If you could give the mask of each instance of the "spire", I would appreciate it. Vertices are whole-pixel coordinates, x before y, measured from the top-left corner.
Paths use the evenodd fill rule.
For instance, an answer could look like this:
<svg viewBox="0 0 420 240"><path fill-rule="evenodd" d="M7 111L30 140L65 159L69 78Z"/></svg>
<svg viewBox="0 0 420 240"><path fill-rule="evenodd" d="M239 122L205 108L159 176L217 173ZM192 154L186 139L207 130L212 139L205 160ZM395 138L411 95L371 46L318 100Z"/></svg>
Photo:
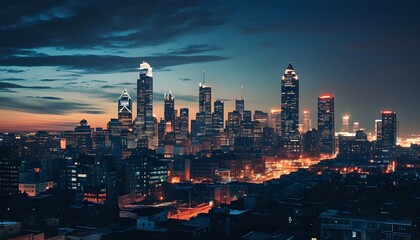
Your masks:
<svg viewBox="0 0 420 240"><path fill-rule="evenodd" d="M290 61L286 69L290 70L294 70L293 66L292 65Z"/></svg>
<svg viewBox="0 0 420 240"><path fill-rule="evenodd" d="M205 71L203 69L203 86L205 83Z"/></svg>
<svg viewBox="0 0 420 240"><path fill-rule="evenodd" d="M242 84L241 89L241 99L244 99L244 89Z"/></svg>

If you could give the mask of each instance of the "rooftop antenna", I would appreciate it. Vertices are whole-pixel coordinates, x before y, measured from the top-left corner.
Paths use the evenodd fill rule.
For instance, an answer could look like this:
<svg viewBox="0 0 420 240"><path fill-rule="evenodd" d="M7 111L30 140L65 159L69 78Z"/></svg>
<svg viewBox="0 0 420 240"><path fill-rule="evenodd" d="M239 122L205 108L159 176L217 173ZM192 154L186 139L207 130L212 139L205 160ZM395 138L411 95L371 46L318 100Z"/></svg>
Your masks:
<svg viewBox="0 0 420 240"><path fill-rule="evenodd" d="M203 69L203 86L205 83L205 71Z"/></svg>
<svg viewBox="0 0 420 240"><path fill-rule="evenodd" d="M244 89L242 84L241 89L241 99L244 99Z"/></svg>

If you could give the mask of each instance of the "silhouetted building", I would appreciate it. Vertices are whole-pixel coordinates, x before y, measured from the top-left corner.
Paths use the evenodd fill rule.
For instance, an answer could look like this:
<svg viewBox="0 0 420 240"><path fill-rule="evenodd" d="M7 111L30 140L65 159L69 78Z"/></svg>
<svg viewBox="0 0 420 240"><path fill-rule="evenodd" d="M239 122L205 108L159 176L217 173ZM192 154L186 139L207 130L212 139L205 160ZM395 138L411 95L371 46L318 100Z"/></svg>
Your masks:
<svg viewBox="0 0 420 240"><path fill-rule="evenodd" d="M181 108L180 110L179 125L180 131L179 138L185 140L188 138L189 128L189 109L187 108Z"/></svg>
<svg viewBox="0 0 420 240"><path fill-rule="evenodd" d="M381 130L382 142L382 149L391 152L395 151L396 144L397 140L397 124L396 113L393 111L386 110L388 111L382 111L382 126Z"/></svg>
<svg viewBox="0 0 420 240"><path fill-rule="evenodd" d="M268 113L262 111L256 110L255 109L254 115L253 117L254 121L258 121L261 125L263 127L265 127L269 125L268 117Z"/></svg>
<svg viewBox="0 0 420 240"><path fill-rule="evenodd" d="M310 157L319 157L321 152L320 134L319 133L316 129L308 130L308 131L302 135L303 140L302 142L303 146L302 147L305 154Z"/></svg>
<svg viewBox="0 0 420 240"><path fill-rule="evenodd" d="M19 163L17 154L18 150L18 147L10 146L0 146L0 196L7 195L13 195L19 193Z"/></svg>
<svg viewBox="0 0 420 240"><path fill-rule="evenodd" d="M211 100L211 86L205 85L200 83L199 86L199 111L196 115L197 124L199 125L200 130L198 133L199 136L204 136L207 134L211 134L212 124Z"/></svg>
<svg viewBox="0 0 420 240"><path fill-rule="evenodd" d="M132 122L133 124L132 115L132 100L128 93L126 89L124 89L124 90L118 99L118 119L122 124L122 129L123 135L126 135L128 131L132 130Z"/></svg>
<svg viewBox="0 0 420 240"><path fill-rule="evenodd" d="M174 131L175 127L175 116L176 118L175 109L175 98L171 93L167 94L165 92L164 99L164 119L166 123L171 125L169 131Z"/></svg>
<svg viewBox="0 0 420 240"><path fill-rule="evenodd" d="M224 131L224 101L218 100L217 99L214 103L213 122L213 132L215 133L219 133Z"/></svg>
<svg viewBox="0 0 420 240"><path fill-rule="evenodd" d="M289 63L282 78L281 85L281 136L283 143L283 148L285 152L288 157L298 157L300 153L300 147L299 142L300 140L298 128L299 120L299 80L291 63Z"/></svg>
<svg viewBox="0 0 420 240"><path fill-rule="evenodd" d="M321 149L321 153L328 154L335 154L335 142L334 113L334 97L330 94L326 94L328 95L323 95L318 98L318 130L320 135Z"/></svg>

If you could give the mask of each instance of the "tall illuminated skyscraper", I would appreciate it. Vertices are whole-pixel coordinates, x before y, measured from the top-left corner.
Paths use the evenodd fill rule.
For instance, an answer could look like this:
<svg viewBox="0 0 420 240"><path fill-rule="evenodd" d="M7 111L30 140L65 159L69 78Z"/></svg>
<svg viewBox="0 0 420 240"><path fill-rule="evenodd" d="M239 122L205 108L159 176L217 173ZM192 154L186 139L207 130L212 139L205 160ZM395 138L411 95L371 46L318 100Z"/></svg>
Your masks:
<svg viewBox="0 0 420 240"><path fill-rule="evenodd" d="M299 80L297 75L291 63L289 63L282 78L281 85L281 137L283 141L283 145L286 155L290 157L295 157L299 156L300 152L300 143L299 145L300 138L298 129L299 119Z"/></svg>
<svg viewBox="0 0 420 240"><path fill-rule="evenodd" d="M189 128L189 109L187 108L181 108L180 111L179 123L180 133L180 139L186 140L188 138Z"/></svg>
<svg viewBox="0 0 420 240"><path fill-rule="evenodd" d="M312 130L312 128L310 116L310 112L308 111L303 111L303 133L305 133L310 130Z"/></svg>
<svg viewBox="0 0 420 240"><path fill-rule="evenodd" d="M168 124L170 123L171 127L170 131L174 131L175 119L175 97L169 91L169 94L164 93L164 119L167 125Z"/></svg>
<svg viewBox="0 0 420 240"><path fill-rule="evenodd" d="M280 135L281 131L281 110L277 109L272 109L271 112L271 118L270 123L272 128L273 128L276 135Z"/></svg>
<svg viewBox="0 0 420 240"><path fill-rule="evenodd" d="M132 100L126 89L124 89L124 90L118 99L118 119L122 124L122 130L123 134L128 132L132 127Z"/></svg>
<svg viewBox="0 0 420 240"><path fill-rule="evenodd" d="M318 131L320 135L321 149L321 153L328 154L335 154L335 138L334 115L334 97L330 94L319 96L318 101Z"/></svg>
<svg viewBox="0 0 420 240"><path fill-rule="evenodd" d="M153 81L152 68L147 62L143 61L140 65L140 69L139 78L137 81L137 117L135 123L136 132L139 139L143 139L147 138L149 147L151 146L153 139L152 139L155 133L154 128L153 104Z"/></svg>
<svg viewBox="0 0 420 240"><path fill-rule="evenodd" d="M342 127L341 132L349 132L349 121L350 115L346 114L344 116L343 114L342 121Z"/></svg>
<svg viewBox="0 0 420 240"><path fill-rule="evenodd" d="M202 135L211 134L212 124L211 102L211 86L199 83L199 111L196 115L196 119L199 126L200 130L199 134Z"/></svg>
<svg viewBox="0 0 420 240"><path fill-rule="evenodd" d="M379 119L375 120L375 124L374 128L375 126L374 130L375 128L375 134L376 140L381 140L382 138L382 119Z"/></svg>
<svg viewBox="0 0 420 240"><path fill-rule="evenodd" d="M382 139L382 144L383 150L387 150L391 152L395 150L397 139L397 123L396 114L394 111L386 110L387 111L382 111L382 129L381 133Z"/></svg>

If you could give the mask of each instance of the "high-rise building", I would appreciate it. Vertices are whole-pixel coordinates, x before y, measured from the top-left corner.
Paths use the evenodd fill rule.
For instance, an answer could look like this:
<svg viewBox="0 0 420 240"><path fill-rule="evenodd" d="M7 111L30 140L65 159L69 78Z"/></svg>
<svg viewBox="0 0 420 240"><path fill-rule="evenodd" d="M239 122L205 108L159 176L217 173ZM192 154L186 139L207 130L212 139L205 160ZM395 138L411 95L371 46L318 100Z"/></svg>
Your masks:
<svg viewBox="0 0 420 240"><path fill-rule="evenodd" d="M153 137L155 133L155 122L153 114L153 81L152 68L147 62L143 61L140 65L140 69L139 78L137 81L137 116L135 126L137 133L137 137L143 139L147 139L149 148L153 142Z"/></svg>
<svg viewBox="0 0 420 240"><path fill-rule="evenodd" d="M381 133L382 139L382 146L383 150L387 150L391 152L395 150L397 139L397 123L396 114L394 111L386 110L381 112L382 114L382 129Z"/></svg>
<svg viewBox="0 0 420 240"><path fill-rule="evenodd" d="M277 109L272 109L271 112L271 118L270 122L271 126L274 130L274 132L276 135L280 135L281 131L281 110Z"/></svg>
<svg viewBox="0 0 420 240"><path fill-rule="evenodd" d="M260 125L263 127L267 127L269 123L268 118L268 113L258 110L255 110L253 118L255 122L256 121L257 121L262 124Z"/></svg>
<svg viewBox="0 0 420 240"><path fill-rule="evenodd" d="M306 110L304 111L303 112L303 132L301 133L304 133L312 129L311 121L310 116L310 112Z"/></svg>
<svg viewBox="0 0 420 240"><path fill-rule="evenodd" d="M334 97L330 94L319 96L318 101L318 130L320 135L321 149L321 153L328 154L335 154L335 139L334 116Z"/></svg>
<svg viewBox="0 0 420 240"><path fill-rule="evenodd" d="M281 136L283 141L283 145L286 155L290 157L295 157L299 156L300 152L300 147L299 143L300 139L298 128L299 120L299 80L297 75L291 63L289 63L282 78L281 85Z"/></svg>
<svg viewBox="0 0 420 240"><path fill-rule="evenodd" d="M175 111L175 97L169 91L169 94L164 93L164 119L167 125L168 124L169 125L170 123L170 131L174 131L175 119L176 116Z"/></svg>
<svg viewBox="0 0 420 240"><path fill-rule="evenodd" d="M375 136L377 141L381 140L382 138L382 119L376 120L375 121L375 127L374 125L375 132Z"/></svg>
<svg viewBox="0 0 420 240"><path fill-rule="evenodd" d="M342 121L342 127L341 132L349 132L349 121L350 115L346 114L344 116L343 114Z"/></svg>
<svg viewBox="0 0 420 240"><path fill-rule="evenodd" d="M180 133L180 139L186 140L188 138L189 126L189 109L187 108L181 108L180 111L179 123Z"/></svg>
<svg viewBox="0 0 420 240"><path fill-rule="evenodd" d="M118 99L118 119L122 124L122 129L124 136L132 127L132 100L126 89L123 90L125 91L123 91Z"/></svg>
<svg viewBox="0 0 420 240"><path fill-rule="evenodd" d="M353 132L355 133L359 130L360 130L359 122L354 122L353 125Z"/></svg>
<svg viewBox="0 0 420 240"><path fill-rule="evenodd" d="M244 115L244 103L243 90L243 86L241 86L241 95L240 99L235 99L235 110L239 112L242 116L243 119Z"/></svg>
<svg viewBox="0 0 420 240"><path fill-rule="evenodd" d="M19 193L19 170L18 151L18 147L12 146L0 146L0 197L7 195L13 195Z"/></svg>
<svg viewBox="0 0 420 240"><path fill-rule="evenodd" d="M213 131L214 133L218 133L223 132L224 128L224 101L218 100L217 99L214 103L213 122Z"/></svg>
<svg viewBox="0 0 420 240"><path fill-rule="evenodd" d="M211 86L202 84L200 82L199 87L199 111L196 115L197 124L199 124L200 128L199 136L200 135L202 135L211 134L212 124L211 100Z"/></svg>

